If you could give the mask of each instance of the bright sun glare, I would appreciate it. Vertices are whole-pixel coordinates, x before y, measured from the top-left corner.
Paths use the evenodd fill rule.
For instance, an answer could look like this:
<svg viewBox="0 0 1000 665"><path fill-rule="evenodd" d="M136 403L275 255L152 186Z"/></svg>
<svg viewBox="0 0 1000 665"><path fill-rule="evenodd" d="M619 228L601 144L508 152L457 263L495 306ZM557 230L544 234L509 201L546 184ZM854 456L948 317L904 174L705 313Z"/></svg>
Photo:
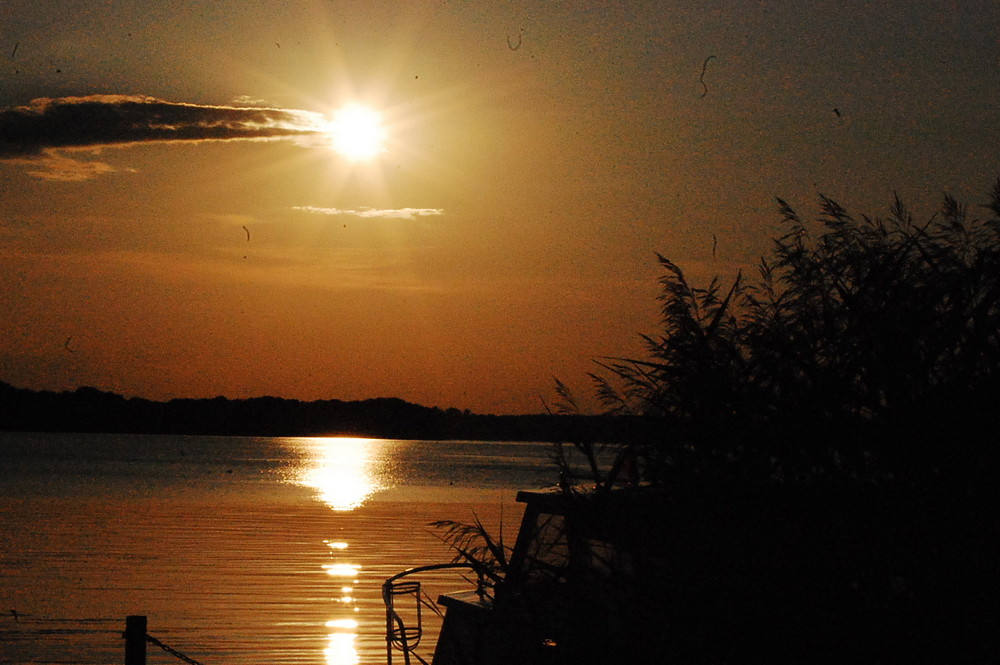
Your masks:
<svg viewBox="0 0 1000 665"><path fill-rule="evenodd" d="M329 133L333 149L350 161L369 161L385 150L383 146L386 136L386 132L382 125L381 114L369 108L355 104L340 109L335 112L329 124Z"/></svg>
<svg viewBox="0 0 1000 665"><path fill-rule="evenodd" d="M377 461L375 455L379 442L373 440L341 437L292 439L306 450L309 467L303 470L298 482L317 491L320 499L336 511L349 511L361 506L368 497L381 488L377 476ZM327 543L332 548L337 548L344 543Z"/></svg>

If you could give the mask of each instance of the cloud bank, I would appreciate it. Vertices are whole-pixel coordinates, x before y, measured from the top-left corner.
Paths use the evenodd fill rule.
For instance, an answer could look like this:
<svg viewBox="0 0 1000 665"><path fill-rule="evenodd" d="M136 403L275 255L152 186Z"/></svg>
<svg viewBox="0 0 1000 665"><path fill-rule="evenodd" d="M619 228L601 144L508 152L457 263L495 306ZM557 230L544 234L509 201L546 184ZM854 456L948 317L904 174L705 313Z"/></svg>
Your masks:
<svg viewBox="0 0 1000 665"><path fill-rule="evenodd" d="M0 160L38 156L53 148L79 148L159 141L239 140L294 137L321 133L324 119L321 114L302 110L235 106L215 106L170 102L146 96L118 95L94 95L84 97L40 98L27 105L0 109Z"/></svg>
<svg viewBox="0 0 1000 665"><path fill-rule="evenodd" d="M412 220L418 217L444 215L444 209L430 208L375 209L367 207L363 207L357 210L350 209L328 208L309 206L297 206L292 209L315 214L332 215L344 215L365 218L391 218Z"/></svg>

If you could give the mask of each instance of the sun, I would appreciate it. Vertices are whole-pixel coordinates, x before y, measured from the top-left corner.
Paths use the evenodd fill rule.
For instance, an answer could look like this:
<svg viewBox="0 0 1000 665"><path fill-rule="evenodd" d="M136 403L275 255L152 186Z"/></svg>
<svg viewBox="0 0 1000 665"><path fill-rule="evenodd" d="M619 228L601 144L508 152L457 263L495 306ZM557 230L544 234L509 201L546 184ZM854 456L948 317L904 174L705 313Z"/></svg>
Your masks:
<svg viewBox="0 0 1000 665"><path fill-rule="evenodd" d="M342 156L351 161L369 161L385 151L384 144L386 137L386 132L382 124L381 114L370 108L361 105L353 104L335 111L329 124L328 131L333 149Z"/></svg>

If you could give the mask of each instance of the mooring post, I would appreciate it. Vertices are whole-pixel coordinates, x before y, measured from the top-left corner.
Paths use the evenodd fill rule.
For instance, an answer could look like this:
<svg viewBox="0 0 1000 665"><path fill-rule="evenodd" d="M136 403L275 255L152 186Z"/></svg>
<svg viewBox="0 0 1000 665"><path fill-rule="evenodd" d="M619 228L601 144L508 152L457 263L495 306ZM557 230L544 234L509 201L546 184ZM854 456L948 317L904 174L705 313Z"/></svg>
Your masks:
<svg viewBox="0 0 1000 665"><path fill-rule="evenodd" d="M126 617L126 625L124 634L125 642L125 665L146 665L146 645L147 617L139 615L130 615Z"/></svg>

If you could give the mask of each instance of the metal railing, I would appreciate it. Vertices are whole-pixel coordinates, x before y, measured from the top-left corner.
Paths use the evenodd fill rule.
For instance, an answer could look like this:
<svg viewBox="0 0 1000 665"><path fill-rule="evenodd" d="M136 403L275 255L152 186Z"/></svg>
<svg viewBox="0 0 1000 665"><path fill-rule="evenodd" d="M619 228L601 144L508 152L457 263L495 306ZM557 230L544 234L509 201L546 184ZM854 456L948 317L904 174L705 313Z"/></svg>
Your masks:
<svg viewBox="0 0 1000 665"><path fill-rule="evenodd" d="M387 665L392 665L394 651L402 652L405 665L411 665L411 656L424 665L429 665L428 661L414 651L423 637L422 608L426 607L439 616L443 617L443 613L434 599L426 597L418 580L403 580L407 577L434 571L453 569L466 569L477 573L476 590L481 596L485 594L486 585L481 571L467 563L445 563L409 568L387 579L382 586L382 595L386 613L386 641ZM397 599L406 596L412 597L415 607L414 613L416 625L407 625L397 610Z"/></svg>

